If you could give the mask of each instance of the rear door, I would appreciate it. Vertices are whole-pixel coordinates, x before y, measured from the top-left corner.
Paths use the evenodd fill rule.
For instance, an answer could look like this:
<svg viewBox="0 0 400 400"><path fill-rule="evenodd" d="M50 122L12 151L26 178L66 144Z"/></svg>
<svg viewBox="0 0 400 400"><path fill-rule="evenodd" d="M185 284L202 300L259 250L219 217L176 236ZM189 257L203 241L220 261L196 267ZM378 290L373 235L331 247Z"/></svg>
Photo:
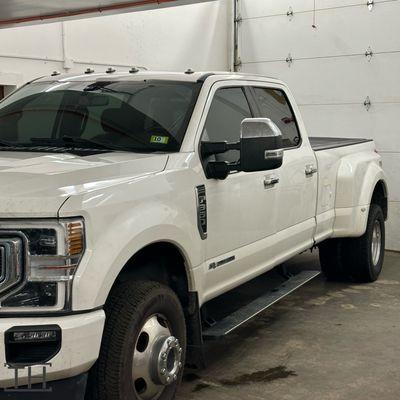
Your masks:
<svg viewBox="0 0 400 400"><path fill-rule="evenodd" d="M280 255L295 253L312 245L315 226L315 220L318 178L317 173L317 163L314 152L309 143L307 135L301 135L298 119L289 99L290 94L286 92L285 88L278 86L261 84L253 87L253 92L261 117L270 118L281 130L285 150L283 164L280 170L280 181L278 187L276 212L277 216L277 250Z"/></svg>

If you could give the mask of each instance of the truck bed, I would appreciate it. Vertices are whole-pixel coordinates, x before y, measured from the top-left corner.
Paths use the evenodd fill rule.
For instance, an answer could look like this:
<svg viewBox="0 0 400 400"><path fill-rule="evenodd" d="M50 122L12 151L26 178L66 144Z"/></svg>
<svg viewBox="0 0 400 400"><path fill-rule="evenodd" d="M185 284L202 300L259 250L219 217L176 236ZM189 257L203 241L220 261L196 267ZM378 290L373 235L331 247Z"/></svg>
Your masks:
<svg viewBox="0 0 400 400"><path fill-rule="evenodd" d="M346 138L320 137L309 137L309 139L311 146L314 151L318 151L335 148L349 146L353 145L360 144L372 141L372 139L368 139Z"/></svg>

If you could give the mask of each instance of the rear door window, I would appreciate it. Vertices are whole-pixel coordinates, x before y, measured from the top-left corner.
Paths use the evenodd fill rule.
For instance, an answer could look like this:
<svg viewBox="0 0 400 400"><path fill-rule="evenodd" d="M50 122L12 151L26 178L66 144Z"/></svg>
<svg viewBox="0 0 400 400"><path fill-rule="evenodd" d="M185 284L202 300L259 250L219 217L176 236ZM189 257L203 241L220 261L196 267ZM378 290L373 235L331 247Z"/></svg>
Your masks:
<svg viewBox="0 0 400 400"><path fill-rule="evenodd" d="M282 133L283 144L285 148L297 147L301 143L301 138L294 113L284 92L278 89L254 87L254 90L257 104L260 110L261 117L270 119L278 126Z"/></svg>

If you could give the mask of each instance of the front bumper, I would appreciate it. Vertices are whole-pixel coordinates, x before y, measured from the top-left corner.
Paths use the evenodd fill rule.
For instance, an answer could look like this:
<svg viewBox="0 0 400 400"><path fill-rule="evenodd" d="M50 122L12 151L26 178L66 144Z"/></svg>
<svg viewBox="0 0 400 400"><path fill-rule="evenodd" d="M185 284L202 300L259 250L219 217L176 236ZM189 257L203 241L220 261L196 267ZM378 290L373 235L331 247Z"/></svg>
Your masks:
<svg viewBox="0 0 400 400"><path fill-rule="evenodd" d="M82 374L75 377L62 380L53 381L47 384L48 389L43 391L42 384L33 384L30 389L26 386L21 387L17 390L12 389L8 390L0 389L0 400L79 400L84 400L85 396L87 381L87 374Z"/></svg>
<svg viewBox="0 0 400 400"><path fill-rule="evenodd" d="M41 318L37 317L21 318L0 318L0 388L8 388L16 386L14 369L9 369L6 365L5 332L14 327L32 326L53 325L58 325L61 329L62 334L61 349L48 363L51 364L46 366L45 378L47 382L63 380L79 375L88 371L97 359L99 354L105 319L105 315L103 310L98 310L92 312L76 315L60 317L49 317ZM32 376L32 383L42 382L43 378L43 366L33 366L31 370ZM18 382L17 386L20 387L28 384L28 368L18 370ZM4 395L4 391L0 389L0 393ZM18 398L15 392L15 398Z"/></svg>

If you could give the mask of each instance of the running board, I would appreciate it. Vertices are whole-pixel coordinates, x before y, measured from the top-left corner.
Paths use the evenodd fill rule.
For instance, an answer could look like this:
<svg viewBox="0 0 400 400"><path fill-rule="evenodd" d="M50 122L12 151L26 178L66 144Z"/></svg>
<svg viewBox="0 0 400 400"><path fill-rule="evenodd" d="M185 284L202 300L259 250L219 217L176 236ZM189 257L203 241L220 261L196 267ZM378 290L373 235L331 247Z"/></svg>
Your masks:
<svg viewBox="0 0 400 400"><path fill-rule="evenodd" d="M311 271L303 271L290 278L275 290L269 291L216 323L203 331L203 336L206 338L214 338L223 336L230 333L274 304L311 280L319 275L322 272L310 270Z"/></svg>

